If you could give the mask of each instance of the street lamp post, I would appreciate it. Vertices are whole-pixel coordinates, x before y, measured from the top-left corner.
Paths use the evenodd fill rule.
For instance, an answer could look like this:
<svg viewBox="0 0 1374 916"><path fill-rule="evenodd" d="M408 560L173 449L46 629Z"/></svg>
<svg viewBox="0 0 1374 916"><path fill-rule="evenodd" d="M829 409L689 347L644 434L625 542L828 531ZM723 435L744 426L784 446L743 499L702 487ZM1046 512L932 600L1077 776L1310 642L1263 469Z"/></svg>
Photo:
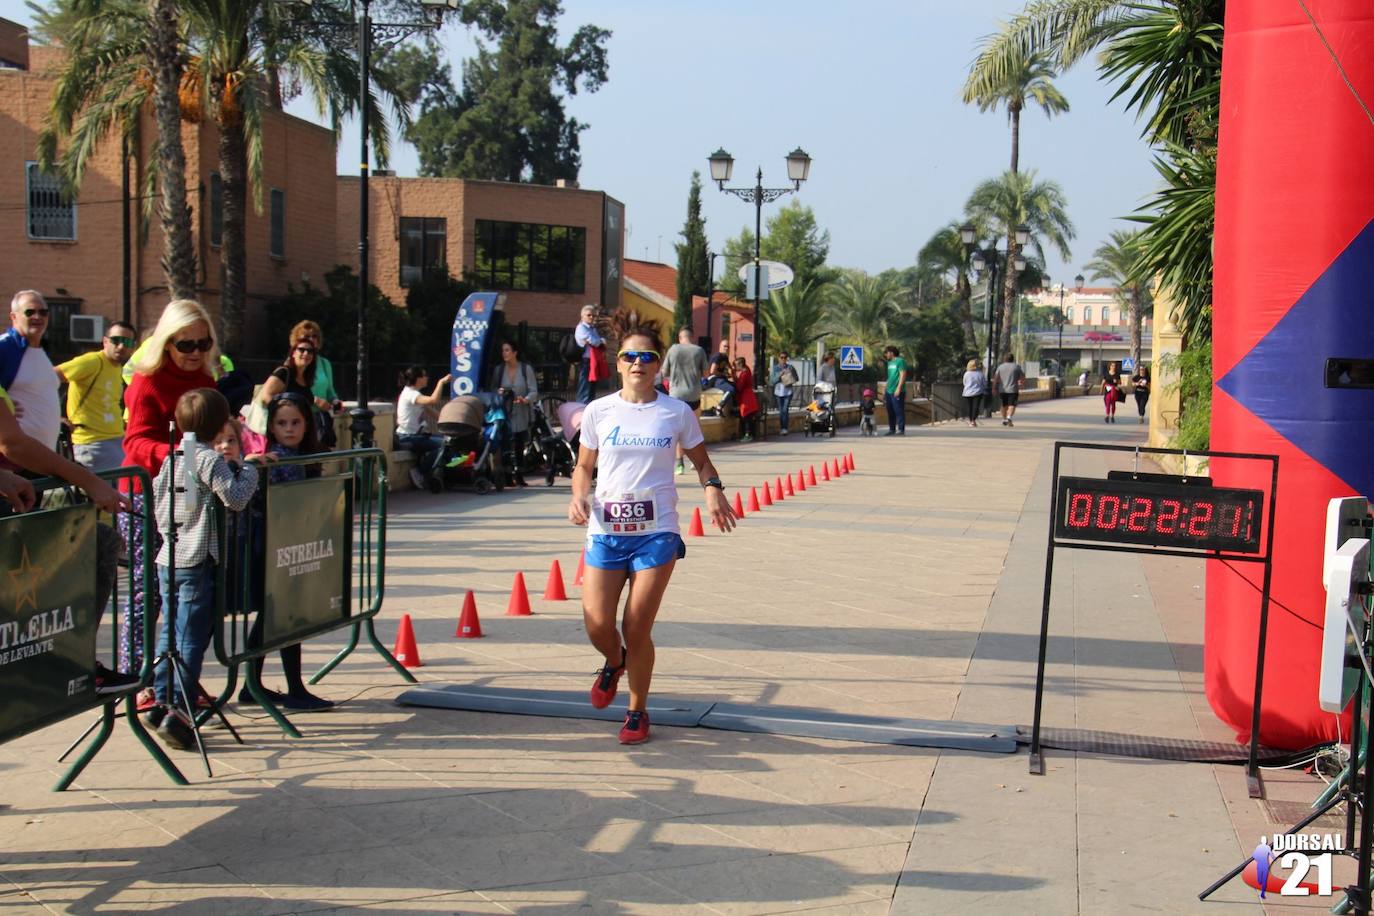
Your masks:
<svg viewBox="0 0 1374 916"><path fill-rule="evenodd" d="M1029 227L1019 224L1014 231L1015 244L1013 248L1005 253L998 251L994 243L984 250L976 250L976 229L970 224L966 224L960 229L961 240L970 256L970 264L978 275L986 273L988 280L986 309L988 332L985 369L990 373L996 364L996 347L1000 336L1001 324L993 297L995 290L1000 305L1002 286L1006 270L1012 270L1018 275L1026 269L1027 261L1019 252L1029 239ZM989 416L991 411L990 399L988 403Z"/></svg>
<svg viewBox="0 0 1374 916"><path fill-rule="evenodd" d="M359 255L357 325L356 406L350 410L353 447L369 447L373 444L374 416L370 409L366 356L367 344L366 306L370 282L369 259L369 119L368 105L371 55L374 41L399 42L415 32L434 30L441 25L444 12L458 9L461 0L420 0L420 4L432 18L422 22L376 22L369 17L372 0L349 0L349 14L358 18L353 22L308 19L296 22L298 27L316 31L330 41L353 44L358 54L360 149L359 168ZM307 7L313 6L313 0L294 0Z"/></svg>
<svg viewBox="0 0 1374 916"><path fill-rule="evenodd" d="M721 254L709 251L706 252L708 263L708 288L706 306L705 326L704 331L709 343L712 337L712 326L711 321L712 317L714 290L714 261Z"/></svg>
<svg viewBox="0 0 1374 916"><path fill-rule="evenodd" d="M1061 365L1062 366L1063 353L1062 340L1062 331L1065 316L1063 310L1063 302L1064 290L1062 282L1061 287L1060 296L1061 300L1059 330L1059 349ZM1077 274L1074 279L1076 290L1076 295L1081 292L1084 286L1084 278L1082 274Z"/></svg>
<svg viewBox="0 0 1374 916"><path fill-rule="evenodd" d="M760 275L761 245L761 214L763 204L799 190L802 183L809 178L811 157L799 147L786 156L788 177L793 183L793 188L763 188L761 166L757 170L755 187L749 188L726 188L725 183L731 178L734 158L721 147L709 157L711 179L718 183L719 190L754 204L756 211L755 249L753 263L754 290L753 305L754 339L754 357L753 368L756 380L760 378L763 364L763 341L760 305L762 286ZM764 438L766 422L758 438Z"/></svg>

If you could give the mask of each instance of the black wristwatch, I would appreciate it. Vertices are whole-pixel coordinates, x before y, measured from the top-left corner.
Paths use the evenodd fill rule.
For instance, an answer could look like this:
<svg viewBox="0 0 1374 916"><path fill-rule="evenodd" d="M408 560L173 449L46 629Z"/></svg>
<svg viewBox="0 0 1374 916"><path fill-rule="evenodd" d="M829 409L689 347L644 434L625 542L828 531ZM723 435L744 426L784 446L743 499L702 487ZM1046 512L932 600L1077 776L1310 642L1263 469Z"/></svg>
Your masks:
<svg viewBox="0 0 1374 916"><path fill-rule="evenodd" d="M722 491L724 487L722 482L718 477L713 477L706 480L703 485L705 487L714 487Z"/></svg>

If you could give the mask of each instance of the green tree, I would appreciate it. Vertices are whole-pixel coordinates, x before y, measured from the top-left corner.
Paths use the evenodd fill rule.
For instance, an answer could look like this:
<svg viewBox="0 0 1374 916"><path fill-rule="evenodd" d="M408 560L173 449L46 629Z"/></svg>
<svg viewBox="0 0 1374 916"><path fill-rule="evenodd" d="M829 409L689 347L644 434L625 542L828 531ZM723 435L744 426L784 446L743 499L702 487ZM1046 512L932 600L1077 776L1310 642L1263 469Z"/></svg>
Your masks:
<svg viewBox="0 0 1374 916"><path fill-rule="evenodd" d="M1069 103L1051 80L1058 74L1046 53L1028 53L1021 56L999 61L1001 67L987 67L983 55L976 60L965 82L962 100L967 104L976 104L983 112L1005 106L1011 130L1011 149L1010 172L1017 173L1019 165L1019 143L1021 114L1028 103L1038 105L1049 118L1069 110Z"/></svg>
<svg viewBox="0 0 1374 916"><path fill-rule="evenodd" d="M681 233L683 241L675 245L677 255L676 296L673 336L680 328L692 326L692 297L709 295L709 282L705 222L701 215L701 183L700 172L693 170L687 205L687 216Z"/></svg>
<svg viewBox="0 0 1374 916"><path fill-rule="evenodd" d="M900 290L892 280L873 276L858 270L845 270L833 286L830 326L836 335L863 345L868 359L875 362L882 348L890 339L889 322L900 314L896 305Z"/></svg>
<svg viewBox="0 0 1374 916"><path fill-rule="evenodd" d="M972 293L971 272L969 254L961 239L961 223L952 222L933 233L917 254L918 265L943 277L953 277L953 287L958 317L964 332L965 343L972 348L976 339L971 300ZM975 227L976 238L982 240L988 236L986 230L980 231Z"/></svg>
<svg viewBox="0 0 1374 916"><path fill-rule="evenodd" d="M767 333L766 339L771 349L797 354L805 354L814 343L824 336L827 311L825 300L829 293L829 286L810 280L804 282L794 283L780 290L770 292L769 298L760 303L760 317Z"/></svg>
<svg viewBox="0 0 1374 916"><path fill-rule="evenodd" d="M890 319L889 328L892 339L906 356L911 368L911 376L928 386L943 376L950 376L961 363L965 351L960 320L955 311L958 304L952 301L947 306L933 306L914 313L903 312Z"/></svg>
<svg viewBox="0 0 1374 916"><path fill-rule="evenodd" d="M821 285L835 280L839 272L826 266L830 244L830 232L820 228L812 209L795 200L771 214L764 221L764 235L759 247L761 259L782 262L792 269L796 283L811 282ZM724 247L725 276L717 287L740 294L745 286L738 276L739 268L754 258L754 232L746 226L737 237L727 240Z"/></svg>
<svg viewBox="0 0 1374 916"><path fill-rule="evenodd" d="M461 20L479 31L478 54L464 62L461 89L454 85L449 67L440 61L437 44L392 55L384 64L398 84L408 88L408 100L420 105L420 114L405 131L405 138L417 146L423 175L549 184L560 178L576 180L580 169L580 134L589 126L567 116L564 101L581 89L593 93L606 82L608 69L606 46L611 32L589 24L579 28L565 46L558 43L557 21L563 10L558 0L470 0L462 6Z"/></svg>
<svg viewBox="0 0 1374 916"><path fill-rule="evenodd" d="M1096 249L1093 260L1084 266L1085 271L1091 271L1091 280L1109 280L1117 288L1116 299L1128 309L1130 332L1130 353L1135 365L1141 365L1141 330L1144 311L1151 301L1148 276L1142 272L1141 233L1137 230L1130 231L1116 230L1111 233L1109 240Z"/></svg>
<svg viewBox="0 0 1374 916"><path fill-rule="evenodd" d="M1022 173L1008 171L998 178L985 181L975 188L966 205L966 210L975 221L985 225L1013 227L1023 225L1029 226L1028 255L1043 265L1045 244L1052 245L1064 260L1070 257L1068 242L1076 235L1073 225L1067 214L1067 201L1060 186L1052 181L1037 181L1035 170ZM1001 329L997 345L998 352L1006 352L1010 345L1011 328L1005 314L1005 303L1014 303L1022 281L1013 270L1003 270L1003 290L995 319ZM1020 251L1011 239L1009 258Z"/></svg>
<svg viewBox="0 0 1374 916"><path fill-rule="evenodd" d="M158 167L148 171L149 184L144 194L149 214L155 200L163 230L162 265L169 291L174 298L196 297L196 264L181 131L183 112L179 95L185 84L177 4L171 0L58 0L46 8L31 3L36 35L63 48L45 125L39 137L37 157L43 168L57 173L71 194L79 188L91 157L112 132L133 143L139 115L149 105L153 110L158 135L152 151Z"/></svg>

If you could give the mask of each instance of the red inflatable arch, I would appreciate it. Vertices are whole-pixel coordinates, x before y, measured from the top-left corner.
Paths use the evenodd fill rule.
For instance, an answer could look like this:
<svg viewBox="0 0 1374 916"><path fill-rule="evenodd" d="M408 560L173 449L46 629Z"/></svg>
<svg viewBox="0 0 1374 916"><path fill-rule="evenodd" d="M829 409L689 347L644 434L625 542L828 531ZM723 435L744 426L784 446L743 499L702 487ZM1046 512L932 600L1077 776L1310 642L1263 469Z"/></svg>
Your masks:
<svg viewBox="0 0 1374 916"><path fill-rule="evenodd" d="M1374 109L1374 10L1368 0L1306 0L1316 26L1297 3L1257 0L1226 4L1215 239L1213 449L1277 453L1281 459L1271 609L1260 738L1265 745L1294 749L1338 738L1337 718L1318 709L1317 688L1322 613L1321 548L1326 505L1330 497L1360 494L1374 498L1374 390L1327 389L1323 370L1328 357L1374 358L1374 126L1355 93ZM1208 561L1206 594L1205 683L1213 711L1245 740L1249 738L1261 572L1252 565ZM1212 474L1219 485L1268 488L1267 467L1215 461ZM1346 85L1332 51L1355 90Z"/></svg>

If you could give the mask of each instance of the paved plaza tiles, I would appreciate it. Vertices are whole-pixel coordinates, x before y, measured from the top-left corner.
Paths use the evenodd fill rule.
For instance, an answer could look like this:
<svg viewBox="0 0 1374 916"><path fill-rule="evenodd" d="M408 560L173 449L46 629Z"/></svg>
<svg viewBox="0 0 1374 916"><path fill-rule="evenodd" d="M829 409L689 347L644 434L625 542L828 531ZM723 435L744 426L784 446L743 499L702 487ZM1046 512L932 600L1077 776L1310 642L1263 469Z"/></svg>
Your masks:
<svg viewBox="0 0 1374 916"><path fill-rule="evenodd" d="M260 914L341 911L483 913L1077 913L1258 911L1255 893L1236 881L1203 905L1195 895L1318 790L1301 772L1271 773L1269 802L1248 801L1239 768L1049 751L1047 776L1028 777L1024 757L659 726L644 747L618 746L613 723L397 707L392 701L405 687L377 657L361 649L321 685L339 710L296 719L306 737L291 741L254 713L234 716L247 744L208 731L216 777L208 780L192 755L177 755L193 785L172 787L123 727L69 793L53 794L57 755L86 723L68 721L0 748L0 913L163 911ZM858 470L747 518L736 533L690 540L657 623L657 692L712 701L980 723L1030 723L1053 439L1142 442L1142 426L1101 424L1094 397L1028 405L1013 428L951 424L909 429L905 438L782 439L715 450L726 484L749 486L853 450ZM570 583L582 534L563 522L568 486L498 495L407 493L393 500L383 635L391 640L402 612L414 618L426 682L583 691L599 662L585 642L578 603L539 599L551 559L559 559ZM1218 741L1230 738L1201 701L1201 563L1065 550L1059 555L1046 724ZM452 638L464 590L475 591L485 639ZM534 616L503 617L514 572L529 580ZM1100 474L1105 458L1084 453L1067 471ZM306 662L322 664L340 640L309 643ZM679 484L687 511L701 499L690 476Z"/></svg>

